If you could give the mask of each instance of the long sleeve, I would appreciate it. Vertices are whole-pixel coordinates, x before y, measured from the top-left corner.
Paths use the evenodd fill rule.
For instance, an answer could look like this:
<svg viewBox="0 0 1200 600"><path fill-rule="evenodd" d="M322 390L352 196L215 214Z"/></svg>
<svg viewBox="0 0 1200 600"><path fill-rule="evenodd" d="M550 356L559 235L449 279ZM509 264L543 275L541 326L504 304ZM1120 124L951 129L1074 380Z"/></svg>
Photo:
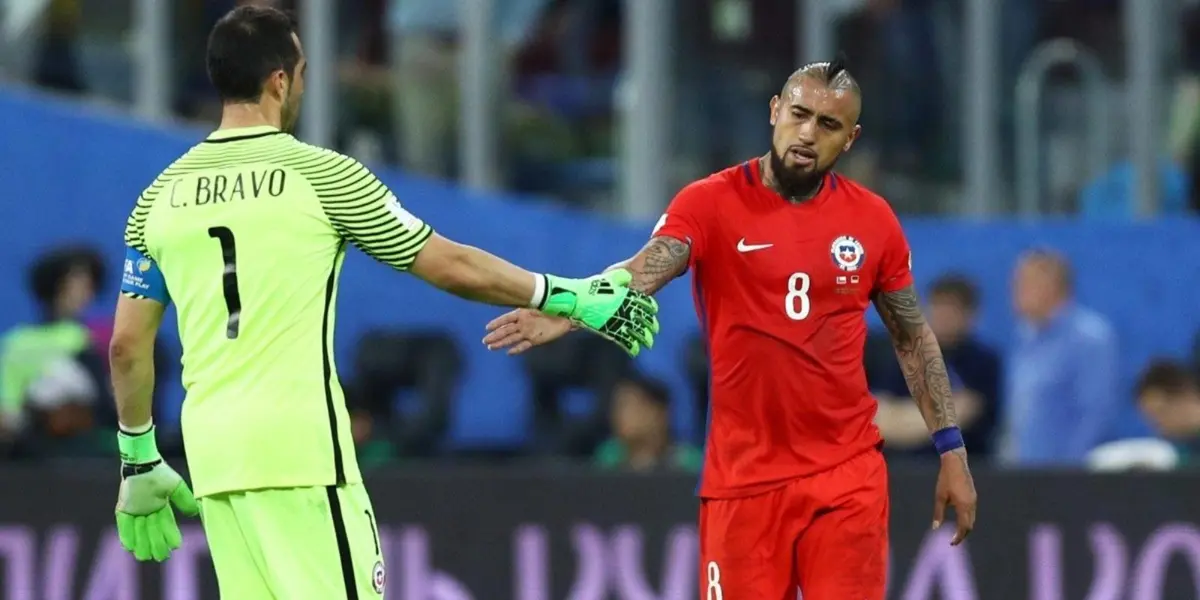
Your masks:
<svg viewBox="0 0 1200 600"><path fill-rule="evenodd" d="M1114 336L1106 326L1099 325L1082 330L1076 345L1077 354L1072 375L1073 379L1071 385L1080 421L1070 430L1071 434L1060 458L1064 463L1081 464L1091 450L1108 439L1121 412L1122 395L1119 388L1117 350Z"/></svg>

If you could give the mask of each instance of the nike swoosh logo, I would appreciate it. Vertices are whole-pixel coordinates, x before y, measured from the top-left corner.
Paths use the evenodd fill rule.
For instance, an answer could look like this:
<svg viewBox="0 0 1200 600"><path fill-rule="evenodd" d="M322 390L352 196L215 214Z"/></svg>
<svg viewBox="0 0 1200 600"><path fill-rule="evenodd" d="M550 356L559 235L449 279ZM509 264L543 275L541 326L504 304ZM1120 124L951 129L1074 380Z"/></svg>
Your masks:
<svg viewBox="0 0 1200 600"><path fill-rule="evenodd" d="M769 248L773 246L773 244L761 244L749 245L745 243L745 239L743 238L737 243L737 250L740 252L749 252Z"/></svg>

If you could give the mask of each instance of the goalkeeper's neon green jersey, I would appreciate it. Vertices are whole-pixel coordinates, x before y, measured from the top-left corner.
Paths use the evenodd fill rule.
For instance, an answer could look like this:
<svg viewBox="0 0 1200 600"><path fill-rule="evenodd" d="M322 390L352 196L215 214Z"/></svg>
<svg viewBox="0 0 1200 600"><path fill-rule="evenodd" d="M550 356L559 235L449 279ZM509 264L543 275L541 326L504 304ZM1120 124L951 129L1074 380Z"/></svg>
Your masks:
<svg viewBox="0 0 1200 600"><path fill-rule="evenodd" d="M272 127L218 131L174 162L142 193L125 229L127 256L122 290L128 295L176 303L183 354L184 401L182 424L188 466L197 496L249 489L332 485L361 482L344 399L332 355L338 277L348 242L401 271L408 269L433 230L402 208L387 187L360 163L335 152L308 145Z"/></svg>

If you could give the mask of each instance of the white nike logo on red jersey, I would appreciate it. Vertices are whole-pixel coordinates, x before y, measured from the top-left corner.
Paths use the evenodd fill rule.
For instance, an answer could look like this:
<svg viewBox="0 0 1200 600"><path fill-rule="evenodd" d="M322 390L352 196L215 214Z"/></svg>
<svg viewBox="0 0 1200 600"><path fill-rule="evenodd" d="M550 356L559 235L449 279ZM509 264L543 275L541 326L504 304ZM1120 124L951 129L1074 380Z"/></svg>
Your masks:
<svg viewBox="0 0 1200 600"><path fill-rule="evenodd" d="M773 244L761 244L749 245L745 243L745 238L742 238L737 245L738 252L749 252L769 248L773 246Z"/></svg>

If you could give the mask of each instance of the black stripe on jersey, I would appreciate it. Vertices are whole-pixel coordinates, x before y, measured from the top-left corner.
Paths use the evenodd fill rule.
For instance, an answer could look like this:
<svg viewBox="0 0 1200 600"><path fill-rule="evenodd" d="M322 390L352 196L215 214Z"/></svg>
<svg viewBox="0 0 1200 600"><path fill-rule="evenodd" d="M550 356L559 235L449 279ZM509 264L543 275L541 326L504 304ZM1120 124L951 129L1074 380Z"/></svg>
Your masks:
<svg viewBox="0 0 1200 600"><path fill-rule="evenodd" d="M335 485L342 485L346 481L342 450L339 439L337 417L332 386L333 371L332 367L330 341L330 321L332 313L332 302L338 268L338 261L344 250L344 243L340 243L337 249L326 284L322 328L321 347L325 394L330 428L335 474Z"/></svg>
<svg viewBox="0 0 1200 600"><path fill-rule="evenodd" d="M744 174L746 178L747 183L753 186L755 183L750 162L747 161L742 164Z"/></svg>
<svg viewBox="0 0 1200 600"><path fill-rule="evenodd" d="M327 486L326 488L341 567L347 600L358 600L357 588L353 571L354 567L350 547L345 521L336 486Z"/></svg>
<svg viewBox="0 0 1200 600"><path fill-rule="evenodd" d="M203 140L203 143L210 144L219 144L231 142L248 140L270 136L283 134L286 132L275 130L277 131L272 131L253 134L249 134L240 136L234 136L216 139L207 139Z"/></svg>

